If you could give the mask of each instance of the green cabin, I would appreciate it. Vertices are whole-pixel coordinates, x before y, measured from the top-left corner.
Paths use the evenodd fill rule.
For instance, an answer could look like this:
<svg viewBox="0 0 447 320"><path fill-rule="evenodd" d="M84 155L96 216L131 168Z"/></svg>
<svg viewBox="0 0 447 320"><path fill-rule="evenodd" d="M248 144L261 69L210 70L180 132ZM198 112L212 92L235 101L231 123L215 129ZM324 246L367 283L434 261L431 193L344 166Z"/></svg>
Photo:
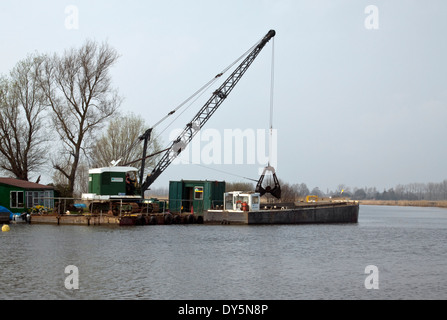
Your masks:
<svg viewBox="0 0 447 320"><path fill-rule="evenodd" d="M192 181L194 180L187 181L181 180L183 181L170 181L169 190L169 208L172 213L188 212L193 213L196 215L202 215L205 211L223 206L226 183L222 181Z"/></svg>
<svg viewBox="0 0 447 320"><path fill-rule="evenodd" d="M49 209L54 209L54 187L12 178L0 178L0 205L8 209L14 213L21 213L26 212L30 209L38 205L43 206Z"/></svg>
<svg viewBox="0 0 447 320"><path fill-rule="evenodd" d="M122 196L129 195L129 193L126 189L126 174L129 174L134 181L136 181L136 176L138 169L131 167L109 167L105 168L90 169L89 172L88 193L92 194L101 195L118 196ZM135 187L135 194L140 193Z"/></svg>

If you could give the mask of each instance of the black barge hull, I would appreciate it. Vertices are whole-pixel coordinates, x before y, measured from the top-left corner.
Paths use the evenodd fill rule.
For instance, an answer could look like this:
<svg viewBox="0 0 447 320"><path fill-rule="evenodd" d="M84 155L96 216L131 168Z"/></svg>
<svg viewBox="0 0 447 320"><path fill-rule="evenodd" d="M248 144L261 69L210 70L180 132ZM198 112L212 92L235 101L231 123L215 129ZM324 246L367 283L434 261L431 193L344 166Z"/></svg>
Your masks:
<svg viewBox="0 0 447 320"><path fill-rule="evenodd" d="M233 224L248 225L283 224L320 224L343 223L357 223L359 214L359 206L358 202L343 202L341 203L326 203L311 205L299 206L289 209L271 209L256 211L225 211L211 210L206 212L204 216L204 224Z"/></svg>

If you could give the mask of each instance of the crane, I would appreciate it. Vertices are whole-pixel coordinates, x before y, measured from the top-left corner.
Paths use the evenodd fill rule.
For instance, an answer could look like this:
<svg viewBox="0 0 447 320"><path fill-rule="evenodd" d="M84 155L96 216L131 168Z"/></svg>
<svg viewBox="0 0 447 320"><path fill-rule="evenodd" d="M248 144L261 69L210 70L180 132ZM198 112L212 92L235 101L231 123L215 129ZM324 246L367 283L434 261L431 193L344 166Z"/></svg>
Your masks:
<svg viewBox="0 0 447 320"><path fill-rule="evenodd" d="M245 73L264 47L276 34L275 30L270 30L218 89L214 91L210 99L204 105L191 121L185 127L181 133L165 151L161 159L155 166L150 174L149 173L143 183L146 155L146 151L152 132L152 128L147 130L139 139L144 142L143 149L143 153L140 177L141 195L144 196L144 193L175 159L187 146L225 100ZM223 73L216 75L216 78L221 77ZM168 116L173 114L176 111L172 111Z"/></svg>

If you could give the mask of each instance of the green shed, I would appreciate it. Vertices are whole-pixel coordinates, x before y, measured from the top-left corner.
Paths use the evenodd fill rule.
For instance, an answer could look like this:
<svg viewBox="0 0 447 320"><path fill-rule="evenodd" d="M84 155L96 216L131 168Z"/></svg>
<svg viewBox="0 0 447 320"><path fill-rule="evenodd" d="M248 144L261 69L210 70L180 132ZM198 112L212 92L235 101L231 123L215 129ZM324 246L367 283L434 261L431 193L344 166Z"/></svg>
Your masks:
<svg viewBox="0 0 447 320"><path fill-rule="evenodd" d="M0 205L8 209L14 213L22 213L38 205L43 206L49 209L54 209L54 189L52 186L48 186L12 178L0 178Z"/></svg>
<svg viewBox="0 0 447 320"><path fill-rule="evenodd" d="M204 211L217 208L223 205L224 196L226 184L224 181L195 181L193 180L187 181L181 180L183 181L170 181L169 190L169 208L172 213L189 212L199 215L203 215Z"/></svg>

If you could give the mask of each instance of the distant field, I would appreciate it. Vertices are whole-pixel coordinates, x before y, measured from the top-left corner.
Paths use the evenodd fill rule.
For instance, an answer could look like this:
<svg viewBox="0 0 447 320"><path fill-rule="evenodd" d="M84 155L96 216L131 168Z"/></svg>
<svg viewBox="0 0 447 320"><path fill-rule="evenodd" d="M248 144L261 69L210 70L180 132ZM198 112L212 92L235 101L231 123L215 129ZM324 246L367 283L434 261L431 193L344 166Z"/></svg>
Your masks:
<svg viewBox="0 0 447 320"><path fill-rule="evenodd" d="M387 201L383 200L360 200L360 205L375 205L396 206L404 206L425 207L434 207L447 208L447 201L429 201L423 200L415 201L401 200L395 201L391 200Z"/></svg>

